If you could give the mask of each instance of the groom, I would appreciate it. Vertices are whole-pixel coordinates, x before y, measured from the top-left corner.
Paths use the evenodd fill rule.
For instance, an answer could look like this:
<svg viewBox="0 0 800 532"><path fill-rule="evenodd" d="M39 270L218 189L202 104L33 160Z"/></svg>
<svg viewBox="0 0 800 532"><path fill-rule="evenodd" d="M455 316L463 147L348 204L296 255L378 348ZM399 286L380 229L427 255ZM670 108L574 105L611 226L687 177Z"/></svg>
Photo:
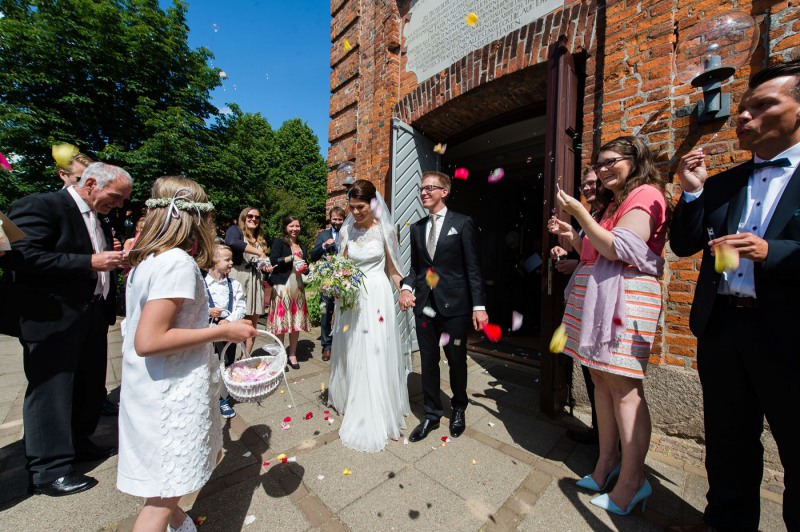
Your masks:
<svg viewBox="0 0 800 532"><path fill-rule="evenodd" d="M400 298L400 309L414 308L416 330L421 356L421 372L424 397L425 418L410 434L409 441L420 441L438 427L443 410L440 394L440 340L445 333L449 338L444 347L450 371L450 386L452 391L450 433L455 438L465 431L465 412L468 402L466 391L467 379L466 352L470 321L476 330L481 330L488 322L483 284L478 261L474 222L470 217L448 210L445 203L451 188L451 178L442 172L425 172L423 176L420 190L421 202L430 214L414 224L411 231L411 262L410 273L403 281Z"/></svg>

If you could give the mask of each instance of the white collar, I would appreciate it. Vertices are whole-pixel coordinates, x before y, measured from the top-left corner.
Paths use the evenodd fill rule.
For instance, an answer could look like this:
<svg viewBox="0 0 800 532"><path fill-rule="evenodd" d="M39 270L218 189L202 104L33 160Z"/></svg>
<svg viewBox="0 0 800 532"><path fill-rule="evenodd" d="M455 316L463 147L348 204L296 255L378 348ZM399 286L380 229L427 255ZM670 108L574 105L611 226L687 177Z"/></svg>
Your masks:
<svg viewBox="0 0 800 532"><path fill-rule="evenodd" d="M84 213L89 212L92 210L86 202L76 191L74 186L69 186L67 190L74 200L79 208L81 214L86 214Z"/></svg>
<svg viewBox="0 0 800 532"><path fill-rule="evenodd" d="M447 212L447 207L445 206L435 214L438 216L443 219ZM433 214L435 213L429 213L429 219L431 214Z"/></svg>

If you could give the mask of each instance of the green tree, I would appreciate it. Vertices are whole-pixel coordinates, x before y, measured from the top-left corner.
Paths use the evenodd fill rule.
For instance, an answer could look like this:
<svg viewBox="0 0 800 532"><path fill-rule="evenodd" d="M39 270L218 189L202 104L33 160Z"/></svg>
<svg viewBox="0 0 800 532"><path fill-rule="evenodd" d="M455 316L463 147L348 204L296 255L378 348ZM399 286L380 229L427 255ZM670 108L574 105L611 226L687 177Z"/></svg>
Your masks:
<svg viewBox="0 0 800 532"><path fill-rule="evenodd" d="M72 0L65 2L50 0L0 0L0 78L0 146L5 153L16 155L14 176L0 176L11 181L0 185L6 202L28 193L59 187L49 149L54 142L71 142L90 155L124 165L137 178L135 196L143 197L155 177L191 169L205 154L206 146L213 141L204 122L218 112L210 102L210 91L220 83L218 70L206 66L212 52L204 48L188 48L187 3L177 0L167 11L160 9L157 0Z"/></svg>
<svg viewBox="0 0 800 532"><path fill-rule="evenodd" d="M284 122L275 133L275 141L271 183L304 199L308 206L307 218L304 219L305 225L314 225L314 229L325 220L325 207L327 195L327 167L325 159L320 155L318 139L309 126L297 117Z"/></svg>

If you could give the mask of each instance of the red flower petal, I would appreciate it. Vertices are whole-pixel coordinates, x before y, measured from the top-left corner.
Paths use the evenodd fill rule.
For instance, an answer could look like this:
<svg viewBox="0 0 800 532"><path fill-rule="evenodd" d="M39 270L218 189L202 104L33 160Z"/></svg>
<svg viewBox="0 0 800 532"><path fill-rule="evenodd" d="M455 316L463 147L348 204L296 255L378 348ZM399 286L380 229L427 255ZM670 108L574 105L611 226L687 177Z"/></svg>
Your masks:
<svg viewBox="0 0 800 532"><path fill-rule="evenodd" d="M314 417L312 412L308 412L305 416L305 419L308 420Z"/></svg>
<svg viewBox="0 0 800 532"><path fill-rule="evenodd" d="M615 325L619 325L621 326L623 324L621 319L618 317L614 317L613 322Z"/></svg>
<svg viewBox="0 0 800 532"><path fill-rule="evenodd" d="M282 464L283 463L286 463L288 460L289 459L285 457L281 459Z"/></svg>
<svg viewBox="0 0 800 532"><path fill-rule="evenodd" d="M454 178L462 180L466 180L468 178L469 172L467 168L460 167L462 168L456 168L456 169L454 173Z"/></svg>
<svg viewBox="0 0 800 532"><path fill-rule="evenodd" d="M266 461L261 464L264 466L269 466L270 464L270 462L268 461Z"/></svg>
<svg viewBox="0 0 800 532"><path fill-rule="evenodd" d="M380 316L379 318L379 322L382 323L385 321L383 317L384 316Z"/></svg>
<svg viewBox="0 0 800 532"><path fill-rule="evenodd" d="M488 323L483 327L483 331L489 341L494 342L498 342L502 337L502 332L500 326L494 324Z"/></svg>
<svg viewBox="0 0 800 532"><path fill-rule="evenodd" d="M447 436L442 436L441 439L442 442L447 442L448 438Z"/></svg>
<svg viewBox="0 0 800 532"><path fill-rule="evenodd" d="M288 423L292 421L291 417L285 417L283 421L286 423Z"/></svg>
<svg viewBox="0 0 800 532"><path fill-rule="evenodd" d="M328 421L329 419L330 421L330 416L325 416L324 420Z"/></svg>
<svg viewBox="0 0 800 532"><path fill-rule="evenodd" d="M327 414L331 413L330 412L329 410L326 410L322 413Z"/></svg>

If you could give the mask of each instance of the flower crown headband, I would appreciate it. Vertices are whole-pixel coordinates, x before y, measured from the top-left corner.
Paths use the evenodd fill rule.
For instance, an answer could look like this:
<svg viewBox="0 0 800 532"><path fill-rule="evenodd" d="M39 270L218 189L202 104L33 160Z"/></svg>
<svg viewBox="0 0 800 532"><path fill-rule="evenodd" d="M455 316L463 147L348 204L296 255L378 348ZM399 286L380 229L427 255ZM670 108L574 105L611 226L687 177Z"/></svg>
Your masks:
<svg viewBox="0 0 800 532"><path fill-rule="evenodd" d="M163 225L159 232L157 238L161 236L165 231L171 219L175 218L179 218L179 210L192 211L196 212L200 224L202 220L201 212L210 212L215 208L211 202L199 202L190 200L191 194L191 190L185 187L176 190L172 198L151 198L145 201L145 205L149 208L155 208L168 207L168 212Z"/></svg>

